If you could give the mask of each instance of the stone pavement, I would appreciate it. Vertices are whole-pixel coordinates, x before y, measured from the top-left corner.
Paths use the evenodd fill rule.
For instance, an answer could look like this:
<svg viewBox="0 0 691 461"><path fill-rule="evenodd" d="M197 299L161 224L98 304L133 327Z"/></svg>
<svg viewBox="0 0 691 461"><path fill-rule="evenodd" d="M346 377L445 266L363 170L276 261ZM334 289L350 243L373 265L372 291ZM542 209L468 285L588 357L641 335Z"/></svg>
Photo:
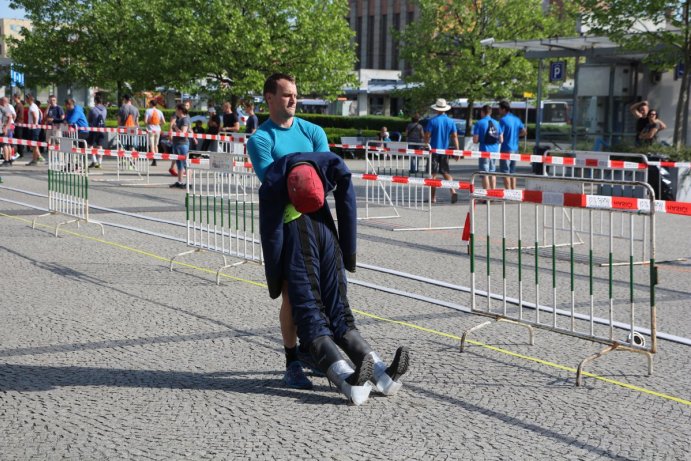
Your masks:
<svg viewBox="0 0 691 461"><path fill-rule="evenodd" d="M0 200L0 258L3 275L0 285L0 459L534 459L688 459L691 436L691 359L689 347L661 340L653 374L648 378L642 356L615 352L592 363L583 388L574 387L574 368L580 359L602 348L599 344L538 330L535 346L527 345L524 330L499 323L476 333L466 353L457 352L460 333L484 319L432 304L352 284L348 292L362 332L386 360L401 343L412 349L412 368L399 395L389 398L374 395L363 407L352 407L322 378L314 377L314 391L289 390L281 384L284 362L278 326L278 302L269 299L260 265L248 264L227 271L220 287L213 282L221 257L207 253L184 256L170 273L166 259L186 249L183 243L109 226L102 238L96 226L66 226L58 239L51 234L57 217L45 217L35 231L30 225L37 209ZM468 260L456 230L424 232L391 232L393 226L425 220L411 211L400 219L360 222L358 261L459 284L467 284ZM152 178L153 186L121 185L92 176L91 204L183 222L184 192L168 189L163 164ZM665 332L691 338L688 316L691 264L683 262L660 266L658 321ZM465 305L469 298L462 293L369 270L360 270L350 278ZM670 235L688 235L689 222L679 217L659 216L659 258L675 256L691 257L691 243L687 237L671 240ZM46 194L45 169L15 167L2 173L4 186ZM96 211L92 219L125 224L184 239L184 228ZM440 204L439 220L461 225L468 203ZM46 208L48 199L0 188L0 198ZM113 178L108 161L102 179Z"/></svg>

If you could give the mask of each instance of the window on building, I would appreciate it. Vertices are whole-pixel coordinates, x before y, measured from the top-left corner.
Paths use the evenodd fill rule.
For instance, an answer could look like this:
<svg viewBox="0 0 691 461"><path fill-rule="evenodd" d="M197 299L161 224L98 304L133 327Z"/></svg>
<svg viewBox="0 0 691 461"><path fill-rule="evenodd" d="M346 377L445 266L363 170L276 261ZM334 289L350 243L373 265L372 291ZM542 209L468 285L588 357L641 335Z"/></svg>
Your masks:
<svg viewBox="0 0 691 461"><path fill-rule="evenodd" d="M387 69L386 62L386 47L388 31L387 15L382 15L381 18L380 29L379 52L379 69Z"/></svg>
<svg viewBox="0 0 691 461"><path fill-rule="evenodd" d="M361 56L362 40L362 17L358 16L356 19L356 23L355 32L356 32L355 41L356 46L355 49L356 57L357 55L356 69L362 68Z"/></svg>
<svg viewBox="0 0 691 461"><path fill-rule="evenodd" d="M367 58L364 64L364 68L371 68L375 66L374 55L374 24L375 18L373 14L368 17L367 32Z"/></svg>

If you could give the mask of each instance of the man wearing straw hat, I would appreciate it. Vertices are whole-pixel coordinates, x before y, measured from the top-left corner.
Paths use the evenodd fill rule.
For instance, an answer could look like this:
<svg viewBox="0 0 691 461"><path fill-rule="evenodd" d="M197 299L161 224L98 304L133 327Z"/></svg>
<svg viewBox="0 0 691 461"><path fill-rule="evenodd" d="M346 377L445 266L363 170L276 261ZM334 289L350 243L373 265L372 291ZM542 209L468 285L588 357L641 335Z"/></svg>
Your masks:
<svg viewBox="0 0 691 461"><path fill-rule="evenodd" d="M445 114L451 108L443 98L439 98L430 108L437 114L429 120L425 128L425 143L428 143L432 149L449 149L449 139L453 140L454 149L459 150L459 143L457 131L455 123ZM445 154L432 153L431 156L432 166L431 170L432 178L435 179L439 173L447 180L454 180L450 174L449 157ZM458 199L458 195L454 189L451 189L451 203L456 203ZM436 188L431 188L431 199L432 203L436 203Z"/></svg>

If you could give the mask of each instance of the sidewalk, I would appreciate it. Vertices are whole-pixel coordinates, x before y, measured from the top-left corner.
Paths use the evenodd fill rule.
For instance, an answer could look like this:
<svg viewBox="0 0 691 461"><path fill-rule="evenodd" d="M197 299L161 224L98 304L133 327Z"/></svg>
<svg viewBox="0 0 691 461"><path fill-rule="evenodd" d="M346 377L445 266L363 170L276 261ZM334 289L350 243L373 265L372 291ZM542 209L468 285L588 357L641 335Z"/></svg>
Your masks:
<svg viewBox="0 0 691 461"><path fill-rule="evenodd" d="M479 331L465 354L457 352L460 333L485 320L432 304L350 284L349 297L364 335L388 361L399 344L410 346L413 364L400 394L392 398L373 396L363 407L352 407L322 378L314 378L314 391L287 390L281 382L284 365L278 320L279 302L269 298L260 265L247 264L226 272L219 287L214 281L221 257L206 252L182 258L171 273L166 260L186 248L182 243L108 226L102 238L96 226L64 226L58 239L52 233L57 218L47 217L35 231L29 226L37 210L0 200L0 260L4 268L0 296L0 459L13 459L532 459L685 459L691 437L691 355L688 347L663 341L654 360L655 374L648 378L643 358L616 352L596 361L588 370L602 378L586 378L586 387L576 389L574 368L580 359L601 348L598 344L538 330L535 346L527 346L524 331L501 323ZM393 220L360 223L358 261L463 284L468 265L457 231L392 233ZM162 187L119 187L107 181L92 183L91 204L183 222L185 193ZM662 329L691 338L688 313L690 263L684 262L660 268L658 315ZM461 304L468 299L457 292L362 269L350 278ZM688 230L688 221L660 219L659 258L691 255L689 239L669 239ZM3 174L4 186L45 193L45 172L22 167ZM184 239L185 229L99 212L93 219L120 222ZM46 199L0 189L0 197L46 207ZM460 204L440 206L441 216L466 215ZM163 176L166 162L159 162L157 183L169 180ZM424 217L410 213L404 219L424 221Z"/></svg>

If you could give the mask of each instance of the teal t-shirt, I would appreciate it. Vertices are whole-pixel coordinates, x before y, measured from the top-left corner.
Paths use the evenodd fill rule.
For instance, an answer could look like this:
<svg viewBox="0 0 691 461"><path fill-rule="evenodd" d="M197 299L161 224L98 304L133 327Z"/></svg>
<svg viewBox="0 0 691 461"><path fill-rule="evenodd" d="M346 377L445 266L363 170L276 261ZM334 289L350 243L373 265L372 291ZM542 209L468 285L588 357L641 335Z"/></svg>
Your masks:
<svg viewBox="0 0 691 461"><path fill-rule="evenodd" d="M264 122L260 126L250 138L247 145L247 150L254 169L260 181L264 181L266 169L276 160L289 154L301 152L326 152L330 150L325 132L321 127L305 120L295 117L291 128L281 128L269 119Z"/></svg>

